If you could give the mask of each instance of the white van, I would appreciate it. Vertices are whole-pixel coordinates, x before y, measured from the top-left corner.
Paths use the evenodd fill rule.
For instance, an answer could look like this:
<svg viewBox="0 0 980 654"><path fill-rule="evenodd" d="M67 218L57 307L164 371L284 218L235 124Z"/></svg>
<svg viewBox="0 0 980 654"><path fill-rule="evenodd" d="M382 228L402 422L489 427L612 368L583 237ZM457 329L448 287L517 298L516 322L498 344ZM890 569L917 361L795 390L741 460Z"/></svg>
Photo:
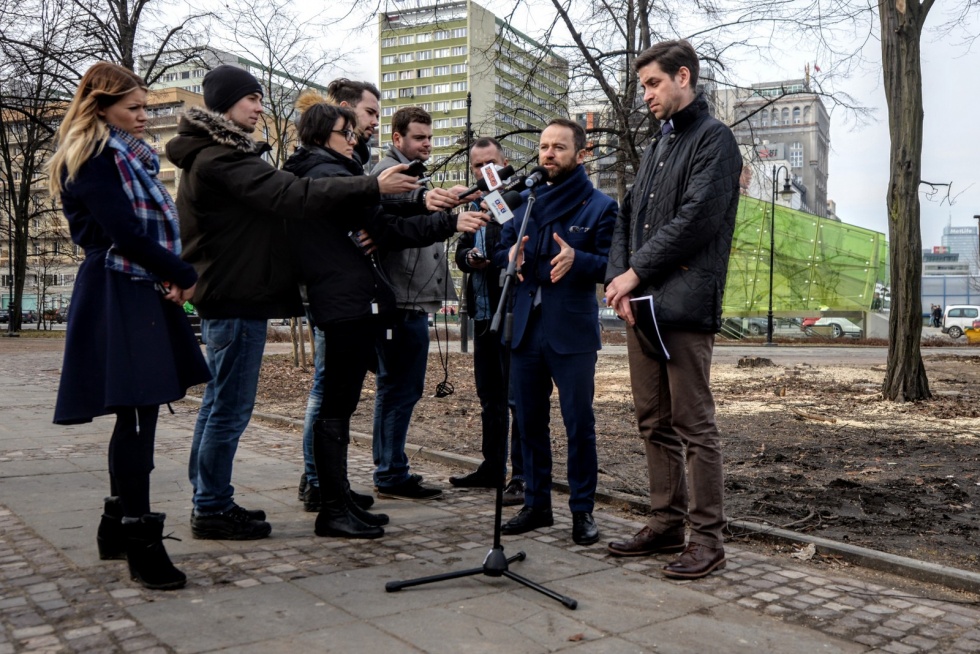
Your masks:
<svg viewBox="0 0 980 654"><path fill-rule="evenodd" d="M980 319L980 306L976 305L950 305L945 308L943 316L943 321L941 329L943 333L948 334L951 338L956 339L963 335L965 329L973 326L973 322Z"/></svg>

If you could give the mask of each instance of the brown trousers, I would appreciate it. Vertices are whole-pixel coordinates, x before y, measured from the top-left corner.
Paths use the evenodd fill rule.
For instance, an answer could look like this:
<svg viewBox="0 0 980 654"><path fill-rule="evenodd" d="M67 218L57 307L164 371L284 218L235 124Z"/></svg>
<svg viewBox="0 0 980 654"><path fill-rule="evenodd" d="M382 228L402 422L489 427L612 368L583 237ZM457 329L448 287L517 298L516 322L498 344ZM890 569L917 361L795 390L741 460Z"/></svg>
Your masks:
<svg viewBox="0 0 980 654"><path fill-rule="evenodd" d="M683 527L685 517L691 525L690 541L714 548L722 547L725 520L723 502L724 489L721 446L714 416L715 407L709 384L714 335L679 331L662 332L662 338L671 358L667 363L661 363L643 353L631 328L626 331L632 391L639 431L645 442L652 514L648 525L658 533Z"/></svg>

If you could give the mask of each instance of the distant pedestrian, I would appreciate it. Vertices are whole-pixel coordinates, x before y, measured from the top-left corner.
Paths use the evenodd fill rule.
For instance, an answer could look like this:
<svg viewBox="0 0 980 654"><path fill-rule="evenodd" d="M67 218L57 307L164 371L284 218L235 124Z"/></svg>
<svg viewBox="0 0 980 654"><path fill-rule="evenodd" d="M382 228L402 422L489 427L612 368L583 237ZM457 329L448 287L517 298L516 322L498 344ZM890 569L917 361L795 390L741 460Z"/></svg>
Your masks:
<svg viewBox="0 0 980 654"><path fill-rule="evenodd" d="M97 539L101 559L128 558L131 577L149 589L173 589L183 587L187 577L173 566L162 543L165 514L151 512L149 496L158 405L183 398L187 388L210 380L209 372L181 305L193 296L198 277L193 267L182 261L176 208L158 177L159 163L156 153L145 141L147 90L142 79L123 67L100 61L86 72L65 114L58 133L59 146L50 163L51 195L60 197L73 240L85 253L74 287L54 423L70 425L89 422L95 417L115 413L116 421L107 452L111 496L106 499Z"/></svg>
<svg viewBox="0 0 980 654"><path fill-rule="evenodd" d="M932 305L932 326L939 329L942 325L943 311L941 306L937 305Z"/></svg>

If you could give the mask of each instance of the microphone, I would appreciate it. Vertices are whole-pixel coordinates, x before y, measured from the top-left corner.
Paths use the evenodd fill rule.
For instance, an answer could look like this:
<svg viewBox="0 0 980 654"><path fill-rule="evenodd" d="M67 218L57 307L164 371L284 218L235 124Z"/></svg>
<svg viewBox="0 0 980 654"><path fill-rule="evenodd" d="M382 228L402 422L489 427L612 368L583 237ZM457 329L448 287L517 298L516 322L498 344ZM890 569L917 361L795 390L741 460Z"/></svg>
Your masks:
<svg viewBox="0 0 980 654"><path fill-rule="evenodd" d="M531 188L538 184L548 181L548 171L543 167L540 166L533 169L526 179L525 182L526 187Z"/></svg>
<svg viewBox="0 0 980 654"><path fill-rule="evenodd" d="M511 210L515 210L524 204L524 197L518 192L514 190L510 190L502 194L502 198L507 205Z"/></svg>
<svg viewBox="0 0 980 654"><path fill-rule="evenodd" d="M485 179L480 179L477 183L458 195L458 198L462 199L479 191L488 192L489 190L487 183ZM497 173L500 179L508 179L514 175L515 171L511 164L497 170Z"/></svg>
<svg viewBox="0 0 980 654"><path fill-rule="evenodd" d="M524 203L524 199L518 191L510 190L501 193L499 189L487 195L484 200L489 211L497 223L502 225L515 217L513 211L520 207Z"/></svg>

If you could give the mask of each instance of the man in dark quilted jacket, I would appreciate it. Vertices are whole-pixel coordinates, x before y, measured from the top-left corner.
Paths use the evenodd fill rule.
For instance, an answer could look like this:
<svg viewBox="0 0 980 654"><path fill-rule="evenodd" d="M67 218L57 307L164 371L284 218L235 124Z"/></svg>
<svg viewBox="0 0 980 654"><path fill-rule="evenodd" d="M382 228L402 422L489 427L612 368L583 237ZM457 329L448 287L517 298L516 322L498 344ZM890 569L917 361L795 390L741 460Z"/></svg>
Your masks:
<svg viewBox="0 0 980 654"><path fill-rule="evenodd" d="M639 55L634 64L649 110L661 123L661 133L645 152L633 186L619 209L605 278L607 303L631 325L635 324L630 299L652 296L659 331L668 356L643 347L634 330L627 331L632 390L639 430L645 442L651 493L652 515L647 525L630 540L608 544L613 555L632 556L680 552L680 556L662 569L667 578L699 579L725 566L722 456L709 380L714 338L721 325L722 301L738 201L742 157L730 128L709 115L705 99L696 93L699 65L694 48L686 41L666 41L653 46ZM690 523L690 539L685 547L685 519Z"/></svg>

